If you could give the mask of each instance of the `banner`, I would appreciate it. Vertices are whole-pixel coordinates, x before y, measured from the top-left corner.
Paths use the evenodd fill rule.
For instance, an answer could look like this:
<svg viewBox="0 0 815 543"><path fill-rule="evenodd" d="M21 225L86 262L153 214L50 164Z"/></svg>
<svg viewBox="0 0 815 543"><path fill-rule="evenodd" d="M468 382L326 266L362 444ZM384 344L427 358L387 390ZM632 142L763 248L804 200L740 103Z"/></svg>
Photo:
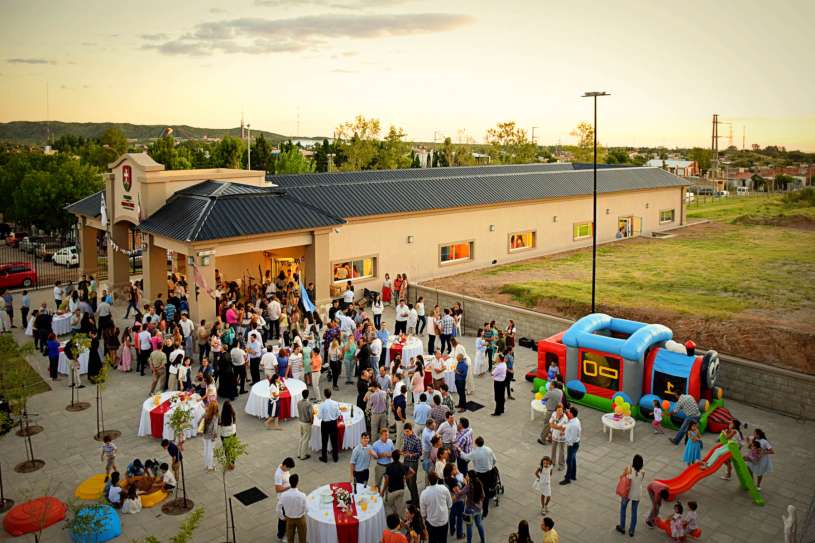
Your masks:
<svg viewBox="0 0 815 543"><path fill-rule="evenodd" d="M301 299L306 312L312 312L316 311L316 306L312 302L309 297L304 285L302 281L300 283L300 289Z"/></svg>

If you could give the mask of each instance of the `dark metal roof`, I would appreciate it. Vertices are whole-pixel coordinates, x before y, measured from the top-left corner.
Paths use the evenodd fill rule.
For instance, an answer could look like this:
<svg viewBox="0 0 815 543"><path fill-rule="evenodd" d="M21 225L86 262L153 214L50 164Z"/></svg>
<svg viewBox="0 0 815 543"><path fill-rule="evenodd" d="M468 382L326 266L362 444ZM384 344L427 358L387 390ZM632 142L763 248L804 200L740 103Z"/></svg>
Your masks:
<svg viewBox="0 0 815 543"><path fill-rule="evenodd" d="M99 217L101 214L101 203L103 191L99 191L78 201L65 206L65 210L73 214L82 215L92 218Z"/></svg>
<svg viewBox="0 0 815 543"><path fill-rule="evenodd" d="M140 224L141 231L184 241L202 241L250 235L308 229L343 224L344 220L310 204L293 199L278 189L251 186L228 182L205 181L174 194L163 206Z"/></svg>
<svg viewBox="0 0 815 543"><path fill-rule="evenodd" d="M594 172L590 170L570 171L483 174L454 177L414 178L386 181L328 183L285 188L286 194L298 200L311 203L344 218L473 206L510 202L528 201L559 197L592 194ZM688 182L659 168L598 169L598 192L605 193L643 189L684 186Z"/></svg>
<svg viewBox="0 0 815 543"><path fill-rule="evenodd" d="M509 165L421 168L385 170L370 170L351 172L341 172L277 175L268 176L267 180L282 187L295 187L310 186L340 183L362 183L430 178L473 176L497 174L544 172L571 170L573 165L567 163L534 163Z"/></svg>

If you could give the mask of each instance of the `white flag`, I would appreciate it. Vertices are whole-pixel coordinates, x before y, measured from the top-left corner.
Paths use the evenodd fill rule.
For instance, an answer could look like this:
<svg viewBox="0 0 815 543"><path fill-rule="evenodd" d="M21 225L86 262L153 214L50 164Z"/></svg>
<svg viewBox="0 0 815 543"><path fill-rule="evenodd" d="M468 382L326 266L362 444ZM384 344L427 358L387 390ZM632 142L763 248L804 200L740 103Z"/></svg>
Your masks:
<svg viewBox="0 0 815 543"><path fill-rule="evenodd" d="M105 195L103 191L101 197L101 210L100 208L101 216L101 225L105 228L107 227L108 221L107 213L106 208Z"/></svg>

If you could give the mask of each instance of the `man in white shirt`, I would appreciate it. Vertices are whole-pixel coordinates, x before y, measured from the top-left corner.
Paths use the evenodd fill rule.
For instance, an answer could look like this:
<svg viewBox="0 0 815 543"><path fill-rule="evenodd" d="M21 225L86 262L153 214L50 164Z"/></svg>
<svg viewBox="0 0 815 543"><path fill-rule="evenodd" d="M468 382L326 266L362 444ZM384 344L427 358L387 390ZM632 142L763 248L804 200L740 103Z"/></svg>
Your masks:
<svg viewBox="0 0 815 543"><path fill-rule="evenodd" d="M445 362L442 356L442 352L440 349L436 349L434 353L434 357L431 362L430 366L434 389L439 389L442 384L445 383L445 379L444 375L446 368Z"/></svg>
<svg viewBox="0 0 815 543"><path fill-rule="evenodd" d="M338 442L338 421L340 414L338 402L331 399L332 391L330 387L326 387L323 392L325 399L321 404L319 409L318 416L321 422L321 451L320 462L327 462L327 446L330 440L332 451L332 456L334 463L338 462L338 457L340 444Z"/></svg>
<svg viewBox="0 0 815 543"><path fill-rule="evenodd" d="M410 313L410 311L406 304L404 299L400 299L399 304L395 310L395 328L394 333L398 335L403 333L407 333L407 323Z"/></svg>
<svg viewBox="0 0 815 543"><path fill-rule="evenodd" d="M186 357L192 358L193 354L193 337L192 335L195 328L194 323L189 319L186 311L182 311L179 326L183 339L184 348Z"/></svg>
<svg viewBox="0 0 815 543"><path fill-rule="evenodd" d="M299 543L306 543L307 535L307 531L306 514L308 509L307 496L297 488L299 481L299 476L293 473L289 478L289 484L290 488L286 490L279 496L277 504L277 510L279 517L285 519L286 538L288 542L294 543L296 533L298 537Z"/></svg>
<svg viewBox="0 0 815 543"><path fill-rule="evenodd" d="M352 305L354 301L355 295L352 285L349 281L346 289L343 294L343 309L347 308Z"/></svg>
<svg viewBox="0 0 815 543"><path fill-rule="evenodd" d="M578 451L581 437L582 429L581 424L578 418L578 411L576 407L572 406L569 410L568 416L569 420L565 425L566 457L566 463L567 467L565 477L560 483L562 485L570 484L571 481L576 481L576 455Z"/></svg>
<svg viewBox="0 0 815 543"><path fill-rule="evenodd" d="M266 378L270 378L272 374L276 373L277 361L277 357L273 350L269 349L266 353L263 354L260 361L260 365L263 369Z"/></svg>
<svg viewBox="0 0 815 543"><path fill-rule="evenodd" d="M378 368L380 364L383 346L382 341L378 336L369 344L370 354L370 368Z"/></svg>
<svg viewBox="0 0 815 543"><path fill-rule="evenodd" d="M56 280L53 290L53 295L56 307L58 311L62 302L63 294L63 290L61 286L61 282Z"/></svg>
<svg viewBox="0 0 815 543"><path fill-rule="evenodd" d="M446 487L434 472L430 472L428 476L428 484L422 492L419 499L421 515L425 518L429 535L429 541L433 542L440 541L446 541L450 511L452 504L452 499L449 491Z"/></svg>
<svg viewBox="0 0 815 543"><path fill-rule="evenodd" d="M454 419L454 415L448 411L447 418L438 428L437 432L441 438L443 446L444 446L452 450L453 444L456 438L457 430L457 426Z"/></svg>
<svg viewBox="0 0 815 543"><path fill-rule="evenodd" d="M340 330L344 339L352 335L353 335L356 325L353 319L349 316L342 314L337 313L339 316L340 326Z"/></svg>
<svg viewBox="0 0 815 543"><path fill-rule="evenodd" d="M269 325L269 337L273 340L279 340L280 336L280 330L279 321L282 310L281 305L276 296L274 296L268 306L268 310L267 308L269 319L268 321Z"/></svg>
<svg viewBox="0 0 815 543"><path fill-rule="evenodd" d="M138 337L139 345L138 343L137 368L141 376L144 376L144 372L148 365L148 359L152 349L151 338L152 336L146 323L145 323L141 332L139 333Z"/></svg>
<svg viewBox="0 0 815 543"><path fill-rule="evenodd" d="M247 361L246 356L246 352L241 347L243 343L239 342L230 350L230 357L233 367L233 372L235 373L235 377L240 387L239 394L245 394L246 370L246 365Z"/></svg>
<svg viewBox="0 0 815 543"><path fill-rule="evenodd" d="M494 387L495 407L495 412L490 415L494 416L499 416L504 413L505 391L506 390L505 381L507 377L507 367L503 355L499 354L498 362L492 370L492 374Z"/></svg>
<svg viewBox="0 0 815 543"><path fill-rule="evenodd" d="M280 504L281 497L290 487L290 481L291 477L290 470L295 467L295 462L291 457L287 457L283 461L277 468L274 475L274 479L275 491L278 498L278 516L277 537L278 541L283 541L285 536L286 526L285 512Z"/></svg>

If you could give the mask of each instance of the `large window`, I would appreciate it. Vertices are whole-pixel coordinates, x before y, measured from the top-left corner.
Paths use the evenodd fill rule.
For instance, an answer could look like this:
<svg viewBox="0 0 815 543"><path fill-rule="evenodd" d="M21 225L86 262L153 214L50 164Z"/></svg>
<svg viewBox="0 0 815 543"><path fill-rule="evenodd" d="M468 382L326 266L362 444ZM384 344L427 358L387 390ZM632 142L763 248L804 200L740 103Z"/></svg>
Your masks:
<svg viewBox="0 0 815 543"><path fill-rule="evenodd" d="M674 208L669 210L660 210L659 220L660 224L669 223L674 222L675 218L675 212Z"/></svg>
<svg viewBox="0 0 815 543"><path fill-rule="evenodd" d="M473 257L474 241L464 241L440 246L440 262L441 264L471 260Z"/></svg>
<svg viewBox="0 0 815 543"><path fill-rule="evenodd" d="M604 389L614 391L619 391L621 374L621 359L616 357L602 355L598 353L586 350L580 350L580 379L583 383Z"/></svg>
<svg viewBox="0 0 815 543"><path fill-rule="evenodd" d="M371 256L351 260L347 260L335 262L332 266L332 274L334 282L343 282L347 280L354 280L372 278L377 275L377 257Z"/></svg>
<svg viewBox="0 0 815 543"><path fill-rule="evenodd" d="M513 233L509 235L509 252L513 252L526 250L534 248L536 245L536 231L526 231L522 232Z"/></svg>
<svg viewBox="0 0 815 543"><path fill-rule="evenodd" d="M573 228L573 240L579 240L591 237L592 235L592 222L583 222L581 223L574 223Z"/></svg>

